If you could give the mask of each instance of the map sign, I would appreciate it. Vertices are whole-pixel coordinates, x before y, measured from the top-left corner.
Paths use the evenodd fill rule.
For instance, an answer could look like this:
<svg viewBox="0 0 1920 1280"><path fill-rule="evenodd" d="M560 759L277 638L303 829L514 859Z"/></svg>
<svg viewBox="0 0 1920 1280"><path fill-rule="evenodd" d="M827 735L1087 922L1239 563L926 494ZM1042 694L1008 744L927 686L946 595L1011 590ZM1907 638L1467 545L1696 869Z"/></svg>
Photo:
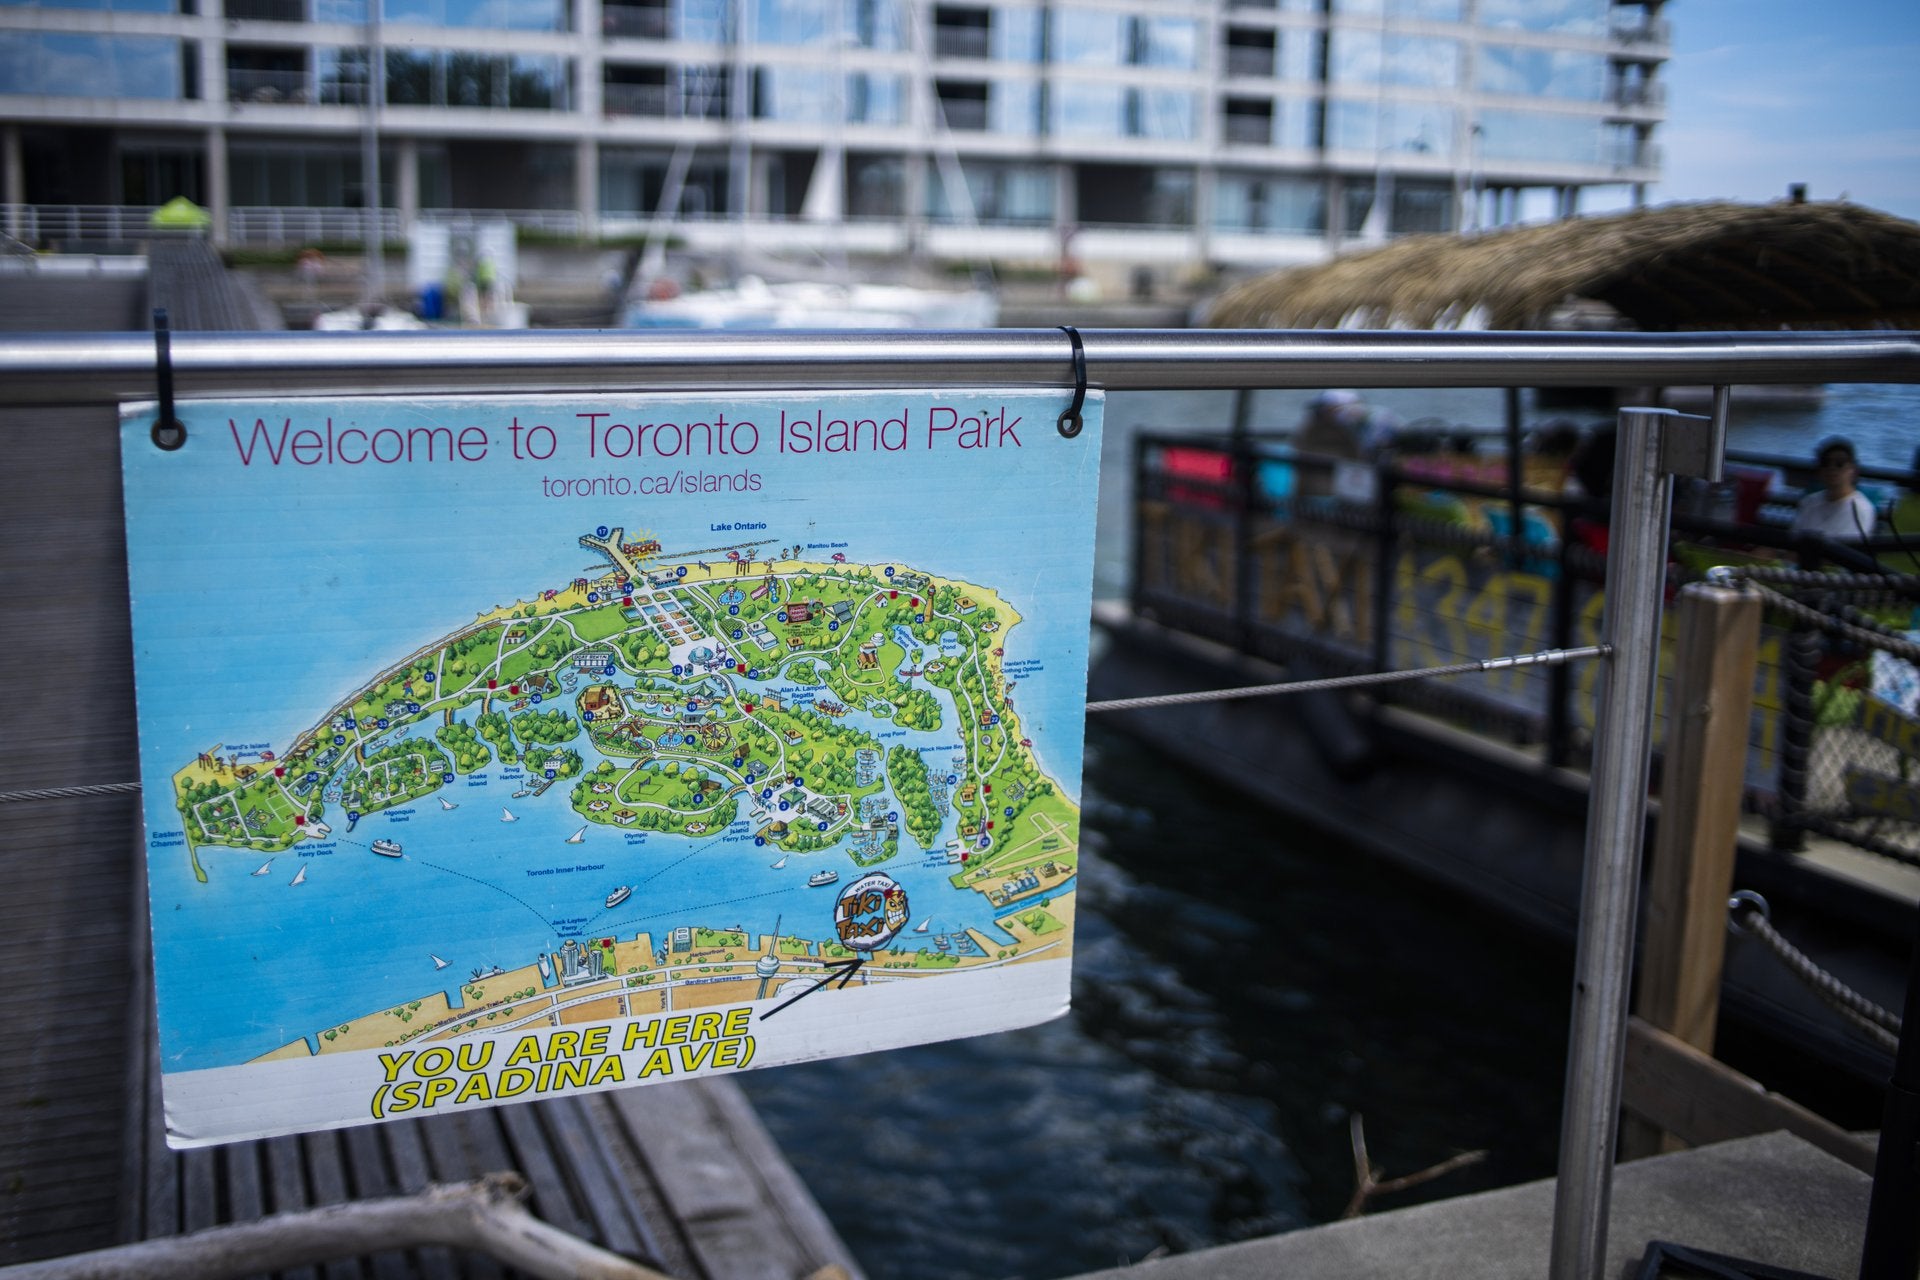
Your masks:
<svg viewBox="0 0 1920 1280"><path fill-rule="evenodd" d="M1101 397L1089 396L1082 435L1057 433L1062 393L951 391L201 402L178 406L188 439L173 452L150 440L151 409L125 413L122 440L155 979L169 1142L194 1146L898 1047L1027 1025L1065 1012L1069 993Z"/></svg>

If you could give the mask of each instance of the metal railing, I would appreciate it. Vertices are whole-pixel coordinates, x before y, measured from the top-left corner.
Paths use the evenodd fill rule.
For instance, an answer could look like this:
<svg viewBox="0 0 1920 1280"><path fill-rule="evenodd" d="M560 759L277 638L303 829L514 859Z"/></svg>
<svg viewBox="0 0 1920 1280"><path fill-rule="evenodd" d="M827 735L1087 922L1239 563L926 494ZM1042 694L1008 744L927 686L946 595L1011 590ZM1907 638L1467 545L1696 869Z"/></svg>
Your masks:
<svg viewBox="0 0 1920 1280"><path fill-rule="evenodd" d="M1274 76L1275 56L1272 46L1246 46L1228 45L1226 52L1226 69L1229 76L1267 78Z"/></svg>
<svg viewBox="0 0 1920 1280"><path fill-rule="evenodd" d="M949 332L581 333L397 333L369 342L364 335L180 334L171 343L172 388L180 396L342 394L376 386L386 395L625 391L1032 386L1071 389L1074 346L1054 330ZM1606 585L1613 604L1602 624L1608 677L1598 726L1567 1077L1551 1259L1556 1279L1602 1275L1621 1078L1634 897L1644 820L1663 554L1672 482L1666 448L1680 439L1680 422L1663 411L1622 411ZM1098 330L1080 334L1088 382L1113 389L1647 385L1920 381L1920 334L1764 334L1714 335L1305 332ZM73 406L95 409L107 430L123 402L153 398L156 379L153 339L144 334L12 335L0 339L0 405L37 410ZM1245 496L1229 526L1237 550L1250 540L1252 465L1226 476ZM1220 561L1238 602L1251 591L1237 555ZM1328 493L1302 491L1301 501L1355 501L1334 481ZM1710 442L1690 452L1714 461L1720 450Z"/></svg>
<svg viewBox="0 0 1920 1280"><path fill-rule="evenodd" d="M1228 112L1223 118L1223 137L1226 142L1238 144L1268 145L1272 142L1273 121L1270 115Z"/></svg>
<svg viewBox="0 0 1920 1280"><path fill-rule="evenodd" d="M950 24L937 24L934 28L934 55L939 58L984 59L990 57L990 31L985 27Z"/></svg>
<svg viewBox="0 0 1920 1280"><path fill-rule="evenodd" d="M254 69L229 68L227 72L228 98L230 102L252 104L307 104L313 97L309 74L300 70Z"/></svg>
<svg viewBox="0 0 1920 1280"><path fill-rule="evenodd" d="M1130 601L1136 613L1272 661L1310 660L1316 669L1342 674L1442 665L1511 653L1595 643L1604 603L1606 509L1601 504L1564 496L1553 460L1526 463L1519 495L1508 486L1505 456L1431 452L1374 465L1297 454L1284 436L1258 432L1238 437L1146 434L1135 437ZM1524 668L1409 685L1395 699L1497 739L1538 747L1547 767L1587 766L1599 696L1592 674L1560 668ZM1791 618L1772 613L1763 633L1744 771L1745 807L1770 821L1775 847L1793 847L1813 820L1807 797L1813 725L1797 708L1815 703L1815 669L1789 660L1807 629ZM1732 484L1703 490L1672 517L1668 590L1702 578L1711 565L1777 561L1815 570L1857 568L1861 554L1901 554L1898 540L1886 536L1853 550L1758 519L1762 501L1750 471L1745 493ZM1668 653L1664 648L1653 734L1656 750L1665 739ZM1782 459L1730 454L1730 462L1771 467ZM1857 847L1882 852L1886 842L1854 838ZM1834 785L1814 767L1815 790Z"/></svg>

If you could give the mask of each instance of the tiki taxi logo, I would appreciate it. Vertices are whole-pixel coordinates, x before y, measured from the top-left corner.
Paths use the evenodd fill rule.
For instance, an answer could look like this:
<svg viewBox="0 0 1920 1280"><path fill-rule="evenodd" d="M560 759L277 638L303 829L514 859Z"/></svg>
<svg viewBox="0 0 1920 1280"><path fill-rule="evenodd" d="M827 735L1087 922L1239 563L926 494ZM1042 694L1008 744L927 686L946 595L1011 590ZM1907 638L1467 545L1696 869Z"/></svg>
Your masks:
<svg viewBox="0 0 1920 1280"><path fill-rule="evenodd" d="M909 910L906 891L888 875L873 872L853 882L841 894L836 902L835 923L837 936L844 946L863 952L875 952L887 946L907 923Z"/></svg>

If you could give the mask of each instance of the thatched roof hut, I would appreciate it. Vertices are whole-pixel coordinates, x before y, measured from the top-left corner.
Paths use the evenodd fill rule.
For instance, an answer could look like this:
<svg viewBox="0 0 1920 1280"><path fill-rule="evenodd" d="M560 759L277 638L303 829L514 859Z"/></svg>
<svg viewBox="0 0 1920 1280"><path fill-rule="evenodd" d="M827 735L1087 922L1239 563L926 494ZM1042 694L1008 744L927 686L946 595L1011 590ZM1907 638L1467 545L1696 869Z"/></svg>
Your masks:
<svg viewBox="0 0 1920 1280"><path fill-rule="evenodd" d="M1604 303L1629 325L1645 330L1759 330L1785 327L1855 329L1920 327L1920 224L1846 203L1748 205L1717 202L1663 207L1481 234L1415 236L1318 266L1278 272L1241 285L1216 300L1208 320L1221 327L1328 328L1545 329L1561 311L1582 301Z"/></svg>

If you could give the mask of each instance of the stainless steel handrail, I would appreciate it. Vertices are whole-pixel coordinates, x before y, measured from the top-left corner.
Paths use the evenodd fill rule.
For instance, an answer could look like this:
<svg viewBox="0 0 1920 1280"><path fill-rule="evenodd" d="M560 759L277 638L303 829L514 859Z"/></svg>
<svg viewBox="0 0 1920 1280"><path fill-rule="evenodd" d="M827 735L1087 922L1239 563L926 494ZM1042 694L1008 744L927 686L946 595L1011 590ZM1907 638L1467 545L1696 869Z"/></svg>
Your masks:
<svg viewBox="0 0 1920 1280"><path fill-rule="evenodd" d="M627 330L331 334L176 334L171 345L177 393L182 396L492 393L942 386L1070 386L1069 340L1055 329L969 331L666 333ZM1657 334L1200 330L1088 330L1082 332L1091 384L1114 390L1323 387L1636 386L1850 382L1920 383L1920 332ZM74 405L148 398L153 386L154 343L145 333L16 335L0 339L0 405Z"/></svg>

